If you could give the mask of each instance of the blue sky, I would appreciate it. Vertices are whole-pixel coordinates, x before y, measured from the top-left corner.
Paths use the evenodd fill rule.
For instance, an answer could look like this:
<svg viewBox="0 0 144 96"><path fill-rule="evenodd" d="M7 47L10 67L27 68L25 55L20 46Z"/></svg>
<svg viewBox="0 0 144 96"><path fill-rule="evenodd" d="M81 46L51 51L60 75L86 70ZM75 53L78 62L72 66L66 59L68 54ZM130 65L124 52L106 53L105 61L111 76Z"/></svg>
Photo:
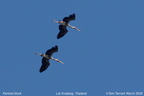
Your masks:
<svg viewBox="0 0 144 96"><path fill-rule="evenodd" d="M0 54L0 95L4 96L3 92L21 92L23 96L58 96L55 92L87 92L87 96L107 96L105 92L143 92L144 86L143 87L144 75L144 43L143 45L144 40L143 36L144 36L144 0L75 0L73 1L65 0L0 0ZM48 49L56 45L60 46L59 47L59 52L53 54L53 57L58 58L66 64L61 64L51 60L51 64L47 70L43 73L39 73L39 69L41 65L41 57L34 54L35 52L44 53ZM59 31L58 28L58 24L52 22L52 19L61 20L66 16L68 16L73 13L77 14L76 15L76 20L69 23L79 28L81 32L68 28L69 32L62 38L58 40L55 38Z"/></svg>

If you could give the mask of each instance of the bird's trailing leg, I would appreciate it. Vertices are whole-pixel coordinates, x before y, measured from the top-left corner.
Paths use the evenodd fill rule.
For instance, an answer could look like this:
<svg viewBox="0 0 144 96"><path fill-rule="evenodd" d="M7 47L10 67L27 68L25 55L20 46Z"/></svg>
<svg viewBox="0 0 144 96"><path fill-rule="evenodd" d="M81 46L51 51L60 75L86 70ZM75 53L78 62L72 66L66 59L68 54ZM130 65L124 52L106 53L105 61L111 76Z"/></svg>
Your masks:
<svg viewBox="0 0 144 96"><path fill-rule="evenodd" d="M48 57L44 55L46 54L35 53L36 54L41 56L44 57L48 58Z"/></svg>
<svg viewBox="0 0 144 96"><path fill-rule="evenodd" d="M38 53L34 53L41 56L43 54Z"/></svg>
<svg viewBox="0 0 144 96"><path fill-rule="evenodd" d="M57 23L59 22L54 19L53 20L52 18L53 22Z"/></svg>
<svg viewBox="0 0 144 96"><path fill-rule="evenodd" d="M74 26L71 26L69 23L68 26L72 28L78 30L76 31L81 31L79 29Z"/></svg>
<svg viewBox="0 0 144 96"><path fill-rule="evenodd" d="M65 64L63 62L59 60L52 57L51 58L51 59L63 64Z"/></svg>
<svg viewBox="0 0 144 96"><path fill-rule="evenodd" d="M62 21L56 21L55 19L51 19L53 20L53 22L61 24L65 23Z"/></svg>

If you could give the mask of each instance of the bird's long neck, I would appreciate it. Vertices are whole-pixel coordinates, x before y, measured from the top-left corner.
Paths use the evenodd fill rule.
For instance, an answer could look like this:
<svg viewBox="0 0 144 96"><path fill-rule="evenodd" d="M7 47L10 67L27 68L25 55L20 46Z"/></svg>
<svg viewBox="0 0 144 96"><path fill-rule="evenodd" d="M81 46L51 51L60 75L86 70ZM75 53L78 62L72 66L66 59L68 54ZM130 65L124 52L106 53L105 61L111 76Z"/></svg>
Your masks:
<svg viewBox="0 0 144 96"><path fill-rule="evenodd" d="M54 21L52 22L58 23L62 25L67 26L71 28L76 29L77 31L81 31L79 29L74 26L72 26L69 24L63 21L56 21L55 19L51 19Z"/></svg>
<svg viewBox="0 0 144 96"><path fill-rule="evenodd" d="M66 25L71 28L76 29L77 31L81 31L79 29L74 26L71 26L70 24Z"/></svg>
<svg viewBox="0 0 144 96"><path fill-rule="evenodd" d="M63 64L65 64L63 62L59 60L52 57L51 58L51 59Z"/></svg>

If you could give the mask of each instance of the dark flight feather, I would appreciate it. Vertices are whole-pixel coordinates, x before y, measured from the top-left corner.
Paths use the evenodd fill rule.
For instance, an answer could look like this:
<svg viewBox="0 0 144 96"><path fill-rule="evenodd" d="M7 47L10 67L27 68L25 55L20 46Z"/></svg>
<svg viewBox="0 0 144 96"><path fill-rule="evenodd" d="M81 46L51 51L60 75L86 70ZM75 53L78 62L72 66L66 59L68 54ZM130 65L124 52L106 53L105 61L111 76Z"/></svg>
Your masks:
<svg viewBox="0 0 144 96"><path fill-rule="evenodd" d="M76 17L75 14L71 14L73 15L69 15L69 17L64 17L63 20L64 21L68 24L71 20L75 20Z"/></svg>
<svg viewBox="0 0 144 96"><path fill-rule="evenodd" d="M60 31L57 36L57 40L58 39L64 36L68 31L66 27L67 26L59 25L59 29Z"/></svg>
<svg viewBox="0 0 144 96"><path fill-rule="evenodd" d="M47 50L45 54L49 56L49 59L51 57L53 53L58 52L58 46L57 45L51 48L52 49Z"/></svg>
<svg viewBox="0 0 144 96"><path fill-rule="evenodd" d="M49 60L44 57L42 59L42 63L41 67L39 71L40 73L46 70L49 66L50 65Z"/></svg>

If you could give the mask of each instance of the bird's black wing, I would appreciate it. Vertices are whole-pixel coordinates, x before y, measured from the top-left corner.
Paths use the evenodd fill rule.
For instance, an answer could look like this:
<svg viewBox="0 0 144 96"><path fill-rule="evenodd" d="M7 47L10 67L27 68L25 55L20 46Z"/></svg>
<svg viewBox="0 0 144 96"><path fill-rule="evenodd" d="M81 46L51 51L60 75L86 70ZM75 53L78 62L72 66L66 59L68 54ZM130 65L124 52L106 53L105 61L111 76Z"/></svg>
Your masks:
<svg viewBox="0 0 144 96"><path fill-rule="evenodd" d="M66 27L67 26L59 25L59 29L60 31L57 36L57 40L58 39L64 36L68 31Z"/></svg>
<svg viewBox="0 0 144 96"><path fill-rule="evenodd" d="M67 23L68 23L72 20L75 20L76 17L75 14L71 14L73 15L69 15L69 17L64 17L63 20L64 21Z"/></svg>
<svg viewBox="0 0 144 96"><path fill-rule="evenodd" d="M50 65L49 60L44 57L42 59L42 63L41 67L39 71L40 73L46 70L49 66Z"/></svg>
<svg viewBox="0 0 144 96"><path fill-rule="evenodd" d="M57 45L51 48L52 49L47 50L45 54L49 56L50 58L54 52L58 52L58 46Z"/></svg>

